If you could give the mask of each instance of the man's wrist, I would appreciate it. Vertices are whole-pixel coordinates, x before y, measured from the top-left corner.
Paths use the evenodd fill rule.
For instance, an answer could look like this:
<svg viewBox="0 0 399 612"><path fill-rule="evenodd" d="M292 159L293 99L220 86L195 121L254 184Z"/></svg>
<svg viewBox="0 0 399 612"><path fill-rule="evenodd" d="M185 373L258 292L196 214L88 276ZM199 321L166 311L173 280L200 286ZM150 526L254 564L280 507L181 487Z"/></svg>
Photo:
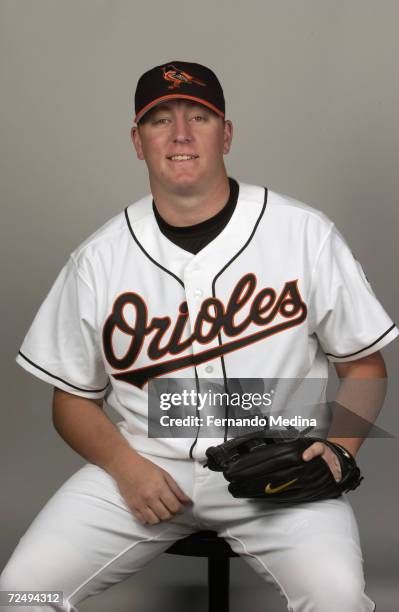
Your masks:
<svg viewBox="0 0 399 612"><path fill-rule="evenodd" d="M364 438L348 438L328 437L327 440L341 446L351 453L353 457L356 457L360 447L364 440Z"/></svg>
<svg viewBox="0 0 399 612"><path fill-rule="evenodd" d="M140 458L140 455L125 440L117 447L115 449L110 460L103 468L114 478L116 478L123 473L126 464Z"/></svg>

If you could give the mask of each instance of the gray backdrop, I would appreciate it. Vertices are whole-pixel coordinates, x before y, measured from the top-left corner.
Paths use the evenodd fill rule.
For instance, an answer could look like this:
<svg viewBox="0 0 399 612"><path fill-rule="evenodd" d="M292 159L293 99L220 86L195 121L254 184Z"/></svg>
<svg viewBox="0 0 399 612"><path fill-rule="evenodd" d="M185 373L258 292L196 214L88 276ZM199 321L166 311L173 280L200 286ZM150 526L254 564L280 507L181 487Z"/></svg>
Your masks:
<svg viewBox="0 0 399 612"><path fill-rule="evenodd" d="M183 3L175 1L154 4L120 0L1 0L0 62L1 70L1 124L2 174L0 183L2 215L2 342L1 539L0 568L4 565L21 535L48 498L84 461L63 442L51 425L51 388L20 369L13 360L37 309L73 248L105 221L148 191L145 164L136 160L129 136L133 113L133 94L138 76L153 65L178 59L202 62L214 68L224 84L228 116L236 125L232 153L226 158L229 174L246 182L254 182L305 201L330 216L347 239L389 314L395 319L398 305L397 264L399 93L397 64L399 5L394 1L351 0L343 3L329 0L217 2ZM367 441L358 457L366 476L364 483L351 497L359 522L370 595L377 599L379 612L393 612L398 561L397 490L393 466L399 461L397 438ZM164 610L181 610L188 595L194 610L204 609L205 561L161 557L137 576L80 606L82 610L132 610L153 610L162 596ZM286 609L284 603L239 559L232 561L232 611L242 609L242 600L251 601L251 611L264 610L265 600L273 611ZM378 424L397 436L397 370L399 343L395 342L384 351L391 378L389 394Z"/></svg>

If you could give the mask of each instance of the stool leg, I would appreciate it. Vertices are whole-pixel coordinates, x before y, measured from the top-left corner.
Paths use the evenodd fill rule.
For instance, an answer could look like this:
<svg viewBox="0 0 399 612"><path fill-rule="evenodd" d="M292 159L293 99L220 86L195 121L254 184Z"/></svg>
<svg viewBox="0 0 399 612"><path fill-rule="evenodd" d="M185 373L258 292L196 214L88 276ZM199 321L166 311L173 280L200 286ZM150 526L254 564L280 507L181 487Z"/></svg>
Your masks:
<svg viewBox="0 0 399 612"><path fill-rule="evenodd" d="M218 557L208 556L208 584L209 606L209 612L229 612L229 557Z"/></svg>

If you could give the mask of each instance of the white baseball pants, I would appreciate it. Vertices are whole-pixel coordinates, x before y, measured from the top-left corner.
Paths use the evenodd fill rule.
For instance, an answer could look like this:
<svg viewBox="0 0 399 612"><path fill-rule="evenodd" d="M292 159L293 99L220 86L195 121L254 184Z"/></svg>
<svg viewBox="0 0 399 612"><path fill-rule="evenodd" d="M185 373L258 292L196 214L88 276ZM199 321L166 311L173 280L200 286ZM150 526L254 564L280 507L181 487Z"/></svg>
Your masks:
<svg viewBox="0 0 399 612"><path fill-rule="evenodd" d="M217 531L267 582L272 583L286 600L287 609L292 612L373 612L375 605L365 593L361 551L356 521L346 496L333 500L299 505L288 508L272 508L263 501L235 499L227 492L227 484L222 474L205 469L202 462L143 455L169 472L193 502L183 513L152 526L139 524L126 505L112 477L100 467L88 463L68 479L48 501L20 540L0 577L0 590L63 590L64 598L62 604L51 607L4 607L11 612L78 612L78 603L137 572L177 540L197 530L210 529Z"/></svg>

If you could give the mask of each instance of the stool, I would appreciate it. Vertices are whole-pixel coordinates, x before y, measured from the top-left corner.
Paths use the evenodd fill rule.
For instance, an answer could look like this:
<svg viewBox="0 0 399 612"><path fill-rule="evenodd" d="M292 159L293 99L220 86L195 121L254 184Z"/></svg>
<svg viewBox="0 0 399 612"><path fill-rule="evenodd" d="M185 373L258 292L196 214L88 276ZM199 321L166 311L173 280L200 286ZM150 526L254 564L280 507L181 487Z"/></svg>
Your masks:
<svg viewBox="0 0 399 612"><path fill-rule="evenodd" d="M177 541L169 548L165 552L169 554L198 557L208 557L208 592L209 612L229 612L229 583L230 557L240 557L231 548L229 544L222 538L218 537L216 531L207 531L203 530L194 533L184 538Z"/></svg>

